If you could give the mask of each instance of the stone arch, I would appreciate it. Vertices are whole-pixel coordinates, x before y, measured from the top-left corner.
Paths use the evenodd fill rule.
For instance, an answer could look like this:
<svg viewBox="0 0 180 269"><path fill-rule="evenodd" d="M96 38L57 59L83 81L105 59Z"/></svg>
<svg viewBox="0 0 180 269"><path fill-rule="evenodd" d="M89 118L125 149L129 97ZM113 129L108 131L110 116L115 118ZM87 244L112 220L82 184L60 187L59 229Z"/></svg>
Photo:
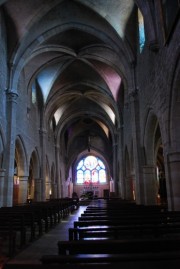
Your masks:
<svg viewBox="0 0 180 269"><path fill-rule="evenodd" d="M40 170L40 166L39 155L37 149L35 149L31 154L29 162L29 169L28 186L28 199L33 199L36 201L40 201L41 199L41 187Z"/></svg>
<svg viewBox="0 0 180 269"><path fill-rule="evenodd" d="M21 136L19 136L16 138L15 147L15 157L17 161L18 165L18 175L20 176L25 174L26 176L27 174L27 155L23 140Z"/></svg>
<svg viewBox="0 0 180 269"><path fill-rule="evenodd" d="M180 52L179 48L176 52L176 57L173 58L177 60L176 61L170 71L171 77L169 84L169 89L171 89L169 95L170 96L169 103L169 107L170 107L169 111L168 126L167 130L168 134L168 138L167 145L169 146L166 150L166 169L167 173L166 177L168 178L167 184L168 183L167 189L168 195L168 207L172 210L180 210L180 185L179 176L180 154L180 123L179 125L180 119L180 108L179 104L180 100L180 93L179 89L180 81L180 60L179 62L180 56Z"/></svg>
<svg viewBox="0 0 180 269"><path fill-rule="evenodd" d="M155 131L157 127L158 123L157 117L154 112L153 112L151 108L148 112L145 124L144 135L143 141L145 152L145 163L148 164L155 164L154 159L154 141Z"/></svg>
<svg viewBox="0 0 180 269"><path fill-rule="evenodd" d="M23 140L21 136L17 136L16 138L15 145L15 156L14 175L14 179L13 198L13 203L15 204L19 204L26 203L27 195L27 181L28 177L27 162L27 155Z"/></svg>
<svg viewBox="0 0 180 269"><path fill-rule="evenodd" d="M155 204L159 203L158 196L159 198L159 186L160 188L159 179L159 172L163 173L164 177L163 180L165 180L164 160L163 155L163 145L160 125L159 121L156 115L153 111L154 110L150 109L147 116L144 133L144 152L145 164L143 167L144 187L145 185L144 191L145 189L144 197L145 195L145 203L148 204ZM165 183L165 189L166 187L166 181ZM161 160L161 166L160 163L160 158Z"/></svg>
<svg viewBox="0 0 180 269"><path fill-rule="evenodd" d="M173 73L174 75L171 82L172 85L169 85L171 89L171 92L170 97L171 95L169 107L171 108L169 114L169 120L170 124L169 129L169 138L171 145L175 150L176 152L177 148L180 152L180 126L179 122L180 116L180 108L179 104L180 100L180 92L179 88L180 82L180 67L179 60L180 58L178 58L176 64L174 69L173 67ZM180 51L177 52L179 53L178 56L180 53Z"/></svg>

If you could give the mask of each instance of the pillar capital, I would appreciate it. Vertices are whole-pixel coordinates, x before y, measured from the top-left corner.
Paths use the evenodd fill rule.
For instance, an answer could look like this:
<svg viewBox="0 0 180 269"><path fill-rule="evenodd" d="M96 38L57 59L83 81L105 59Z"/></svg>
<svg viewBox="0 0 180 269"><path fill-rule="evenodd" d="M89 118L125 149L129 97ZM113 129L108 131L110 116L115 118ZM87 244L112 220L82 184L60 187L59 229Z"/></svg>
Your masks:
<svg viewBox="0 0 180 269"><path fill-rule="evenodd" d="M134 89L131 91L130 92L128 96L130 101L130 102L135 101L139 98L138 97L139 91L137 87L136 89Z"/></svg>
<svg viewBox="0 0 180 269"><path fill-rule="evenodd" d="M47 130L43 128L41 129L39 129L39 134L42 135L46 135L47 134Z"/></svg>
<svg viewBox="0 0 180 269"><path fill-rule="evenodd" d="M18 176L20 175L16 176L19 178L19 181L28 181L28 176L26 175Z"/></svg>
<svg viewBox="0 0 180 269"><path fill-rule="evenodd" d="M16 102L18 97L18 93L12 90L13 91L7 91L6 93L7 97L7 101L10 102Z"/></svg>

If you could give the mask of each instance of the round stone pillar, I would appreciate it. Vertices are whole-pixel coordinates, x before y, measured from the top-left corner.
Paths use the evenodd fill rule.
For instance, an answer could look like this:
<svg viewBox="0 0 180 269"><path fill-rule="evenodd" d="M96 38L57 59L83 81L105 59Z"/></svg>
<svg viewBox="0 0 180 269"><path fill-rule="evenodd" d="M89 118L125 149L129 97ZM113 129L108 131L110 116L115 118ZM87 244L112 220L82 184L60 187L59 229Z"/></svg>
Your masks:
<svg viewBox="0 0 180 269"><path fill-rule="evenodd" d="M125 183L126 187L125 188L126 192L125 195L125 199L129 200L133 200L134 199L133 194L133 179L131 175L126 177L125 178Z"/></svg>
<svg viewBox="0 0 180 269"><path fill-rule="evenodd" d="M180 209L180 174L179 170L180 164L180 153L178 152L174 152L176 153L172 153L168 154L168 176L168 180L166 180L167 187L167 191L168 207L170 210L179 211Z"/></svg>
<svg viewBox="0 0 180 269"><path fill-rule="evenodd" d="M34 189L34 200L37 201L41 201L41 188L42 182L41 184L42 180L41 178L37 178L35 179L34 180L34 186L35 184Z"/></svg>
<svg viewBox="0 0 180 269"><path fill-rule="evenodd" d="M27 202L27 197L28 199L27 195L28 189L28 176L18 176L19 180L19 189L18 202L19 204L23 204Z"/></svg>
<svg viewBox="0 0 180 269"><path fill-rule="evenodd" d="M0 169L0 207L4 206L3 205L4 197L4 191L3 193L4 187L5 173L5 169Z"/></svg>
<svg viewBox="0 0 180 269"><path fill-rule="evenodd" d="M7 141L5 149L5 157L4 155L5 163L4 161L6 168L4 186L4 205L7 206L12 206L13 204L13 195L14 175L14 167L15 151L15 147L16 127L16 113L17 99L18 95L16 92L10 91L8 92L7 93Z"/></svg>
<svg viewBox="0 0 180 269"><path fill-rule="evenodd" d="M43 129L42 128L39 132L40 136L41 150L41 179L42 177L41 184L41 200L44 201L46 200L46 180L45 182L46 174L46 151L47 135L47 131Z"/></svg>
<svg viewBox="0 0 180 269"><path fill-rule="evenodd" d="M154 166L146 165L148 166L143 166L143 170L144 186L144 194L145 198L144 201L145 205L155 205L157 203L157 199L156 180L156 171Z"/></svg>

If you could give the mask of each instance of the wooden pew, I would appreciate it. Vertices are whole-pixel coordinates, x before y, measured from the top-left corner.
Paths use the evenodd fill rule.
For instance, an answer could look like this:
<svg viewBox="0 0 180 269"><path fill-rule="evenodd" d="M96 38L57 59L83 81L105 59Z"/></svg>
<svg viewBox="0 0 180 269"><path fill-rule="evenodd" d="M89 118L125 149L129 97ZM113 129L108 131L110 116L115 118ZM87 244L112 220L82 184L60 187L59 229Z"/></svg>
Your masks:
<svg viewBox="0 0 180 269"><path fill-rule="evenodd" d="M137 239L115 240L89 240L67 241L58 241L58 251L59 255L78 254L111 254L134 253L145 253L149 252L172 251L180 251L180 237L177 238L167 238L169 239L164 238L158 239L160 238L148 239Z"/></svg>
<svg viewBox="0 0 180 269"><path fill-rule="evenodd" d="M132 253L128 254L127 253L121 254L85 254L63 255L43 255L40 260L44 264L68 264L66 263L73 264L104 264L111 264L112 266L117 263L135 261L133 262L141 261L145 261L149 262L150 260L153 261L172 260L170 261L177 260L180 262L180 255L179 257L180 252L174 252L166 254L167 253L160 252L162 253L140 253L136 254Z"/></svg>
<svg viewBox="0 0 180 269"><path fill-rule="evenodd" d="M11 225L13 231L15 231L17 236L16 237L16 242L17 242L19 238L19 248L23 247L25 245L26 241L26 229L24 223L24 219L22 215L14 214L15 213L11 214L0 214L0 230L3 231L9 232L9 225Z"/></svg>
<svg viewBox="0 0 180 269"><path fill-rule="evenodd" d="M31 264L25 263L5 264L3 268L4 269L55 269L85 269L83 268L90 269L96 269L94 268L103 269L145 269L143 268L150 269L154 268L152 269L159 268L157 269L168 268L179 269L180 263L179 259L173 259L175 260L168 259L165 260L163 259L159 260L143 260L135 261L122 261L115 263L102 263L104 264L98 263L100 264L94 263L89 263L83 264L85 263L59 264L50 264L52 265L46 264Z"/></svg>
<svg viewBox="0 0 180 269"><path fill-rule="evenodd" d="M3 255L10 257L12 257L14 255L16 247L16 233L13 229L10 223L8 228L7 226L5 231L0 228L0 256Z"/></svg>
<svg viewBox="0 0 180 269"><path fill-rule="evenodd" d="M62 218L67 216L74 208L72 199L57 199L57 200L45 202L38 202L10 207L4 207L0 208L0 238L3 238L4 242L2 247L5 252L7 256L11 256L15 254L16 250L24 247L27 243L31 242L36 239L40 236L45 232L47 232L57 224ZM8 253L5 248L5 247L8 243ZM11 230L9 227L11 224Z"/></svg>
<svg viewBox="0 0 180 269"><path fill-rule="evenodd" d="M87 240L91 238L96 239L114 239L131 238L129 237L135 238L152 237L150 238L161 237L180 236L180 223L176 224L163 224L155 225L151 224L147 225L138 225L132 226L134 225L108 226L101 227L97 226L93 226L74 228L69 228L69 240Z"/></svg>

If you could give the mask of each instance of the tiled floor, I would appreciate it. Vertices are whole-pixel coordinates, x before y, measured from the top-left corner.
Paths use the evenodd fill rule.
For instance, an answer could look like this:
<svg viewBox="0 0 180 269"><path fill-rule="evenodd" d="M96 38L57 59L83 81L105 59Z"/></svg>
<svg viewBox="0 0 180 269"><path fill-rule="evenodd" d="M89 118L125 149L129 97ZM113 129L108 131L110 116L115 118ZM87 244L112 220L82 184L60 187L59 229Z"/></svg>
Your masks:
<svg viewBox="0 0 180 269"><path fill-rule="evenodd" d="M86 206L80 206L79 208L70 215L66 219L61 221L61 223L57 225L51 230L40 238L31 244L18 254L15 257L8 261L8 263L17 263L15 262L22 263L40 263L39 259L40 259L42 255L47 254L56 254L58 253L57 242L60 240L68 240L68 229L69 227L73 227L73 222L77 220L79 216L83 213L86 208Z"/></svg>

